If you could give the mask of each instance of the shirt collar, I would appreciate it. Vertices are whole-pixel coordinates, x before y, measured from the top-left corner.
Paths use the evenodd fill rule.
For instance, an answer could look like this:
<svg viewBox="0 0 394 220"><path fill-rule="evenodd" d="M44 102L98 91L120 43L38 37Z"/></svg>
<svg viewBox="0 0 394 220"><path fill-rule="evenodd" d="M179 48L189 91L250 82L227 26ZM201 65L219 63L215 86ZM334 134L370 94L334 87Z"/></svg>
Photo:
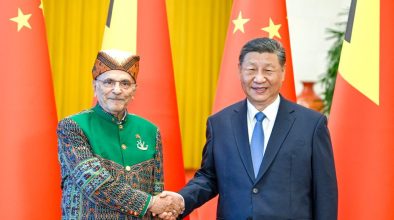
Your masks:
<svg viewBox="0 0 394 220"><path fill-rule="evenodd" d="M278 95L274 102L269 105L262 111L266 117L269 121L274 121L276 117L279 108L280 100L280 96ZM256 114L257 113L259 112L247 98L247 112L248 116L247 116L249 121L253 121Z"/></svg>

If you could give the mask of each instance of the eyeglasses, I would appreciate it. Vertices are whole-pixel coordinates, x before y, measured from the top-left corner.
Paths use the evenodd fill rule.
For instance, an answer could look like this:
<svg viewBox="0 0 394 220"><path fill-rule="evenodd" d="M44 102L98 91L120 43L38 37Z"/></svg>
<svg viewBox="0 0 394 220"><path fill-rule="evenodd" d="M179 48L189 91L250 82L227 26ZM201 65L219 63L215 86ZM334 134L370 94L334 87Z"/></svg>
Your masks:
<svg viewBox="0 0 394 220"><path fill-rule="evenodd" d="M119 87L122 89L126 90L132 88L130 89L135 90L137 85L136 84L131 82L127 80L118 81L110 79L101 80L97 79L96 80L96 81L100 81L105 88L111 88L111 89L115 88L116 84L119 83Z"/></svg>

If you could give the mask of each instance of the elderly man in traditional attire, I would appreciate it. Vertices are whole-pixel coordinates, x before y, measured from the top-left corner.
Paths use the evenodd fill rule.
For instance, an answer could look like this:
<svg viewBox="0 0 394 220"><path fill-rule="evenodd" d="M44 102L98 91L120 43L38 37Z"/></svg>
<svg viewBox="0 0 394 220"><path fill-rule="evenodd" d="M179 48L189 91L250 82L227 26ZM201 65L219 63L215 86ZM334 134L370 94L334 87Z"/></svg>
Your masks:
<svg viewBox="0 0 394 220"><path fill-rule="evenodd" d="M58 155L61 167L62 181L62 199L61 206L63 219L155 219L154 214L166 213L167 219L174 218L183 210L179 198L168 196L157 196L163 189L162 143L158 127L142 117L127 112L127 105L134 97L137 87L136 81L139 69L139 63L140 57L123 51L108 50L99 52L92 71L94 92L98 102L95 107L67 117L59 122L57 131L58 139Z"/></svg>

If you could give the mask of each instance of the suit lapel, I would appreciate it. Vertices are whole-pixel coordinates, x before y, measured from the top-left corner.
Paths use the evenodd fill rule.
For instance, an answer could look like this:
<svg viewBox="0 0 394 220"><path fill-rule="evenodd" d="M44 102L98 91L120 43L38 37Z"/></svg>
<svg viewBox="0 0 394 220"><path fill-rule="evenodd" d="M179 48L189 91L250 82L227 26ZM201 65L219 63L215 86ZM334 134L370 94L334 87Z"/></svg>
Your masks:
<svg viewBox="0 0 394 220"><path fill-rule="evenodd" d="M232 118L232 124L233 134L235 138L237 147L242 161L245 168L246 169L248 174L252 181L255 181L252 162L250 149L248 136L247 119L247 107L246 100L245 100L239 104L238 108L234 108L234 114Z"/></svg>
<svg viewBox="0 0 394 220"><path fill-rule="evenodd" d="M260 180L267 170L273 161L289 132L294 122L295 117L290 114L294 111L291 107L291 104L286 100L281 97L281 100L274 126L265 152L261 167L260 168L259 173L256 179L256 182Z"/></svg>

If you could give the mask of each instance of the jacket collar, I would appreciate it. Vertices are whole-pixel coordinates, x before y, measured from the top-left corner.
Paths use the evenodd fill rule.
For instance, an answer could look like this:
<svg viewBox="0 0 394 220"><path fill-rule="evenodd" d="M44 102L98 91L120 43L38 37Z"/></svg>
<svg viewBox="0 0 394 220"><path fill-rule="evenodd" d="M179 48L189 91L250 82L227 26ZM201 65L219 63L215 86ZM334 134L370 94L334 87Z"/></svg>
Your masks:
<svg viewBox="0 0 394 220"><path fill-rule="evenodd" d="M234 110L234 114L232 117L233 134L235 138L237 147L242 161L248 174L252 181L256 182L260 180L269 168L282 145L293 124L295 119L294 112L293 104L281 96L280 97L280 103L277 115L273 129L269 140L267 146L264 156L263 161L258 174L257 178L254 177L253 167L252 163L249 140L248 138L247 119L247 103L246 99L242 101L235 105Z"/></svg>

